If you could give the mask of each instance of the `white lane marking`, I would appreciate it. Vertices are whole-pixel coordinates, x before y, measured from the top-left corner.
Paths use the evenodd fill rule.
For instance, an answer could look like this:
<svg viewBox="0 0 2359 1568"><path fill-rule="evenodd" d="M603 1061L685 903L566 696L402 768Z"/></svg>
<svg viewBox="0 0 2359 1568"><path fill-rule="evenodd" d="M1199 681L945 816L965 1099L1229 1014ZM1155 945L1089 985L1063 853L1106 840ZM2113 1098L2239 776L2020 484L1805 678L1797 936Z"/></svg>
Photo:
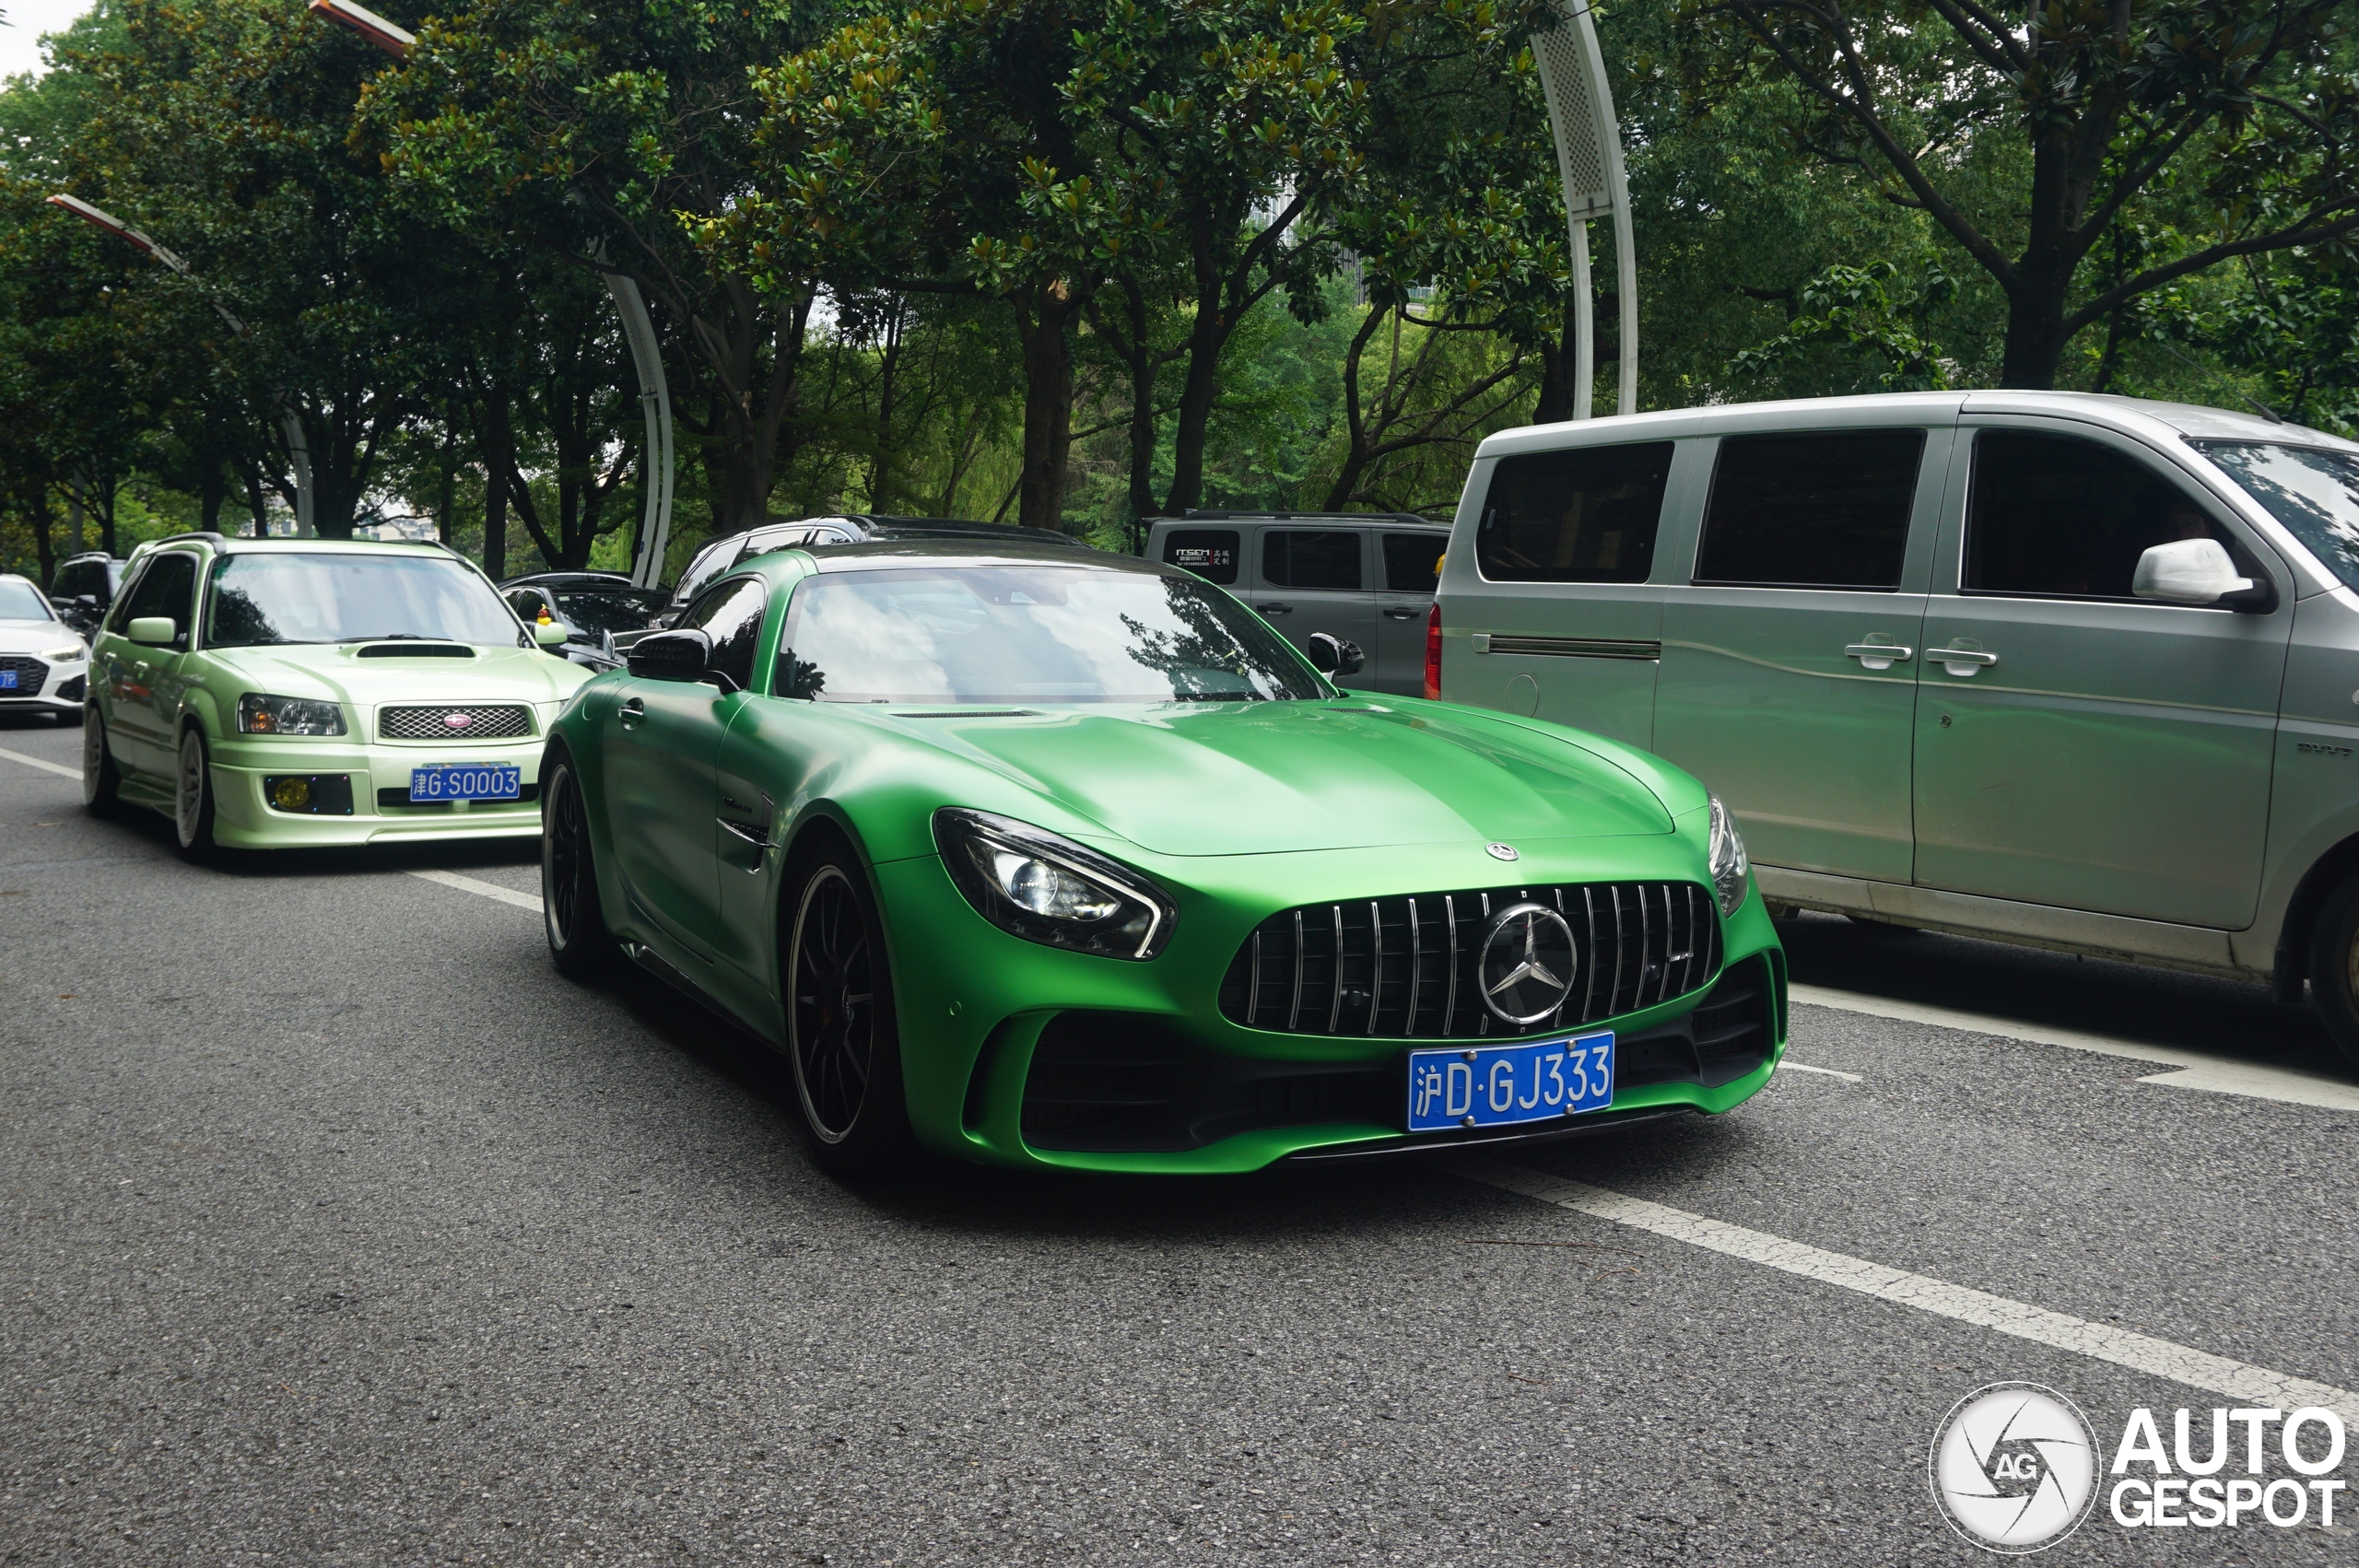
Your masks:
<svg viewBox="0 0 2359 1568"><path fill-rule="evenodd" d="M1791 1001L2060 1047L2124 1059L2170 1064L2183 1071L2143 1076L2139 1082L2341 1110L2359 1110L2359 1083L2304 1070L2258 1063L2222 1054L2158 1045L1815 986L1794 984L1789 988Z"/></svg>
<svg viewBox="0 0 2359 1568"><path fill-rule="evenodd" d="M487 882L448 872L421 870L406 873L419 878L458 890L537 912L543 909L543 899L536 894L529 895Z"/></svg>
<svg viewBox="0 0 2359 1568"><path fill-rule="evenodd" d="M1792 1071L1834 1077L1853 1083L1864 1082L1863 1076L1860 1074L1796 1062L1790 1059L1780 1063L1779 1071Z"/></svg>
<svg viewBox="0 0 2359 1568"><path fill-rule="evenodd" d="M70 767L9 750L0 749L0 756L35 768L78 780L83 776L79 766Z"/></svg>
<svg viewBox="0 0 2359 1568"><path fill-rule="evenodd" d="M2359 1421L2359 1393L2275 1371L1801 1243L1605 1189L1496 1162L1469 1160L1457 1168L1472 1179L1570 1210L1813 1280L2261 1406L2289 1409L2314 1405L2334 1410L2348 1422Z"/></svg>

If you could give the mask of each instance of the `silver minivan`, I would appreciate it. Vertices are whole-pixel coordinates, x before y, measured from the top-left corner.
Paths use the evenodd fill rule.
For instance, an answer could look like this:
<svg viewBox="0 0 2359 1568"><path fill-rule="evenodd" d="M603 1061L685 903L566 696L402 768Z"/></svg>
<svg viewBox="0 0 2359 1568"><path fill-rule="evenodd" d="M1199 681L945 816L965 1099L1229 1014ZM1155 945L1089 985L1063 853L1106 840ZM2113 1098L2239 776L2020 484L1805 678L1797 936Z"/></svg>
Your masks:
<svg viewBox="0 0 2359 1568"><path fill-rule="evenodd" d="M1445 698L1579 726L1652 750L1705 779L1737 814L1770 903L2270 982L2283 1000L2310 993L2340 1045L2359 1055L2359 445L2253 415L2109 396L1981 391L1730 405L1504 431L1481 444L1459 508L1439 591L1435 681Z"/></svg>
<svg viewBox="0 0 2359 1568"><path fill-rule="evenodd" d="M1419 695L1423 688L1426 629L1450 525L1409 514L1325 514L1194 510L1179 519L1154 519L1145 545L1146 558L1181 567L1226 589L1255 609L1299 648L1319 632L1357 646L1364 655L1362 668L1338 676L1344 686L1399 695Z"/></svg>

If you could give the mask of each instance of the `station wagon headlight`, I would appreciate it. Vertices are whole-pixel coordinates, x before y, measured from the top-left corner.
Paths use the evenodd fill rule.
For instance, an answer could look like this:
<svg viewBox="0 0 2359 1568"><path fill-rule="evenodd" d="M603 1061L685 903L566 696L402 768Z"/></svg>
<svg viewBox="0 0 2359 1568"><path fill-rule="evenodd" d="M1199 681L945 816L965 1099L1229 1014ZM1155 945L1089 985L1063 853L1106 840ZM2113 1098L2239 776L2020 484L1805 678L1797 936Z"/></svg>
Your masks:
<svg viewBox="0 0 2359 1568"><path fill-rule="evenodd" d="M962 808L942 808L933 816L934 836L952 881L978 911L1000 928L1027 940L1105 956L1135 960L1152 959L1164 949L1176 919L1176 905L1139 873L1071 840L1012 819Z"/></svg>
<svg viewBox="0 0 2359 1568"><path fill-rule="evenodd" d="M346 732L340 708L334 703L262 694L248 693L241 698L238 708L238 726L241 731L251 734L297 736L341 735Z"/></svg>
<svg viewBox="0 0 2359 1568"><path fill-rule="evenodd" d="M1709 798L1708 860L1717 894L1717 900L1723 918L1731 917L1743 901L1747 892L1749 864L1743 840L1731 814L1715 794Z"/></svg>

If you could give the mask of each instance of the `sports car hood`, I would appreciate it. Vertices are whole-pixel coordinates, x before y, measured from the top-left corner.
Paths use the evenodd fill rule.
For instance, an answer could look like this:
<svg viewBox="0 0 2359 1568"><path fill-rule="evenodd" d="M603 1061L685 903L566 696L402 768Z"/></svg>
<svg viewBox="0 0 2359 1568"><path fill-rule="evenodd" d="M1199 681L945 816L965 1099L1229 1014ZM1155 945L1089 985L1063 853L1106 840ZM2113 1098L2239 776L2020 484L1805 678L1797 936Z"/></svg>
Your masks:
<svg viewBox="0 0 2359 1568"><path fill-rule="evenodd" d="M1554 734L1418 704L1416 712L1358 702L1072 709L1024 718L899 720L945 748L972 756L1146 849L1170 855L1221 855L1426 843L1508 841L1672 832L1672 818L1654 791L1607 756Z"/></svg>
<svg viewBox="0 0 2359 1568"><path fill-rule="evenodd" d="M388 643L331 645L281 645L210 650L213 659L249 681L252 690L284 696L334 700L367 709L384 703L498 701L546 703L565 699L590 676L581 666L536 649L475 647L470 657L380 656Z"/></svg>

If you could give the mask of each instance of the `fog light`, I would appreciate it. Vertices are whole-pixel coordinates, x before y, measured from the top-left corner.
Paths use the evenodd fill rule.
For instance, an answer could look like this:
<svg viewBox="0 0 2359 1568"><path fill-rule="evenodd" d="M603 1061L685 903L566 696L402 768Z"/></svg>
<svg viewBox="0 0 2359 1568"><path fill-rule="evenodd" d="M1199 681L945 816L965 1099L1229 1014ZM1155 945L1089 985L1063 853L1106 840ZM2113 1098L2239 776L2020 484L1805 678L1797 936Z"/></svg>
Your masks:
<svg viewBox="0 0 2359 1568"><path fill-rule="evenodd" d="M265 776L262 781L264 798L272 809L291 813L353 815L352 784L349 775L313 775L310 776Z"/></svg>
<svg viewBox="0 0 2359 1568"><path fill-rule="evenodd" d="M280 810L293 812L305 810L309 807L311 798L311 788L309 779L300 778L284 778L276 780L272 792L273 802Z"/></svg>

